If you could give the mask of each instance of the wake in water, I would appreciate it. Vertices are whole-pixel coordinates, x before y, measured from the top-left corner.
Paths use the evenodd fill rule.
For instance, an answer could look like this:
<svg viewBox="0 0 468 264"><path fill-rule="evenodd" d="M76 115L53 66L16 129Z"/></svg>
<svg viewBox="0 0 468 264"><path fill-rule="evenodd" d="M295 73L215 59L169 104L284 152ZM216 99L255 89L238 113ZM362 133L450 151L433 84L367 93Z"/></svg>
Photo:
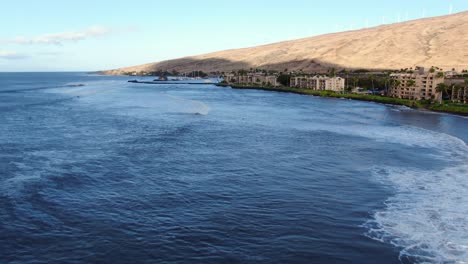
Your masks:
<svg viewBox="0 0 468 264"><path fill-rule="evenodd" d="M391 167L375 168L374 173L376 179L383 183L389 184L395 188L396 194L386 201L386 210L375 213L372 220L363 225L369 229L367 236L385 243L389 243L402 249L400 253L400 260L404 262L429 263L468 263L468 147L458 139L439 134L431 140L441 151L441 159L447 162L450 166L438 171L431 171ZM444 144L439 144L439 138L444 138Z"/></svg>
<svg viewBox="0 0 468 264"><path fill-rule="evenodd" d="M166 95L170 98L176 102L179 108L178 111L184 113L192 113L196 115L206 115L208 114L210 110L209 106L208 106L202 102L183 98L170 95Z"/></svg>

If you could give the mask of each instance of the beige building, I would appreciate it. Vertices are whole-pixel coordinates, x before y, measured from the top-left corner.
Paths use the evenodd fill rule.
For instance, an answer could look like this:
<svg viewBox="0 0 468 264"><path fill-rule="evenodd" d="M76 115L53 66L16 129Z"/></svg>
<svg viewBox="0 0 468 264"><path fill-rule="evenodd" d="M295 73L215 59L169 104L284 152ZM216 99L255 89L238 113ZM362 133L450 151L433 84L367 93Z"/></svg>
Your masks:
<svg viewBox="0 0 468 264"><path fill-rule="evenodd" d="M419 68L419 70L413 73L395 73L390 75L391 79L395 81L398 81L398 85L394 85L390 88L389 92L389 96L398 98L416 100L425 100L436 99L437 95L436 89L437 85L444 82L444 76L438 76L439 73L435 72L425 72L423 68Z"/></svg>
<svg viewBox="0 0 468 264"><path fill-rule="evenodd" d="M468 104L468 83L465 82L465 78L447 78L449 79L445 79L445 84L448 86L452 87L450 96L452 101L455 102Z"/></svg>
<svg viewBox="0 0 468 264"><path fill-rule="evenodd" d="M227 74L224 76L224 80L229 83L233 83L247 85L252 84L257 85L261 85L278 86L277 77L278 76L272 75L268 75L260 73L249 73L246 75L237 75L230 73L232 74Z"/></svg>
<svg viewBox="0 0 468 264"><path fill-rule="evenodd" d="M345 79L340 77L315 76L311 77L292 77L290 80L290 87L297 88L303 88L315 90L326 90L339 92L344 91L345 85Z"/></svg>

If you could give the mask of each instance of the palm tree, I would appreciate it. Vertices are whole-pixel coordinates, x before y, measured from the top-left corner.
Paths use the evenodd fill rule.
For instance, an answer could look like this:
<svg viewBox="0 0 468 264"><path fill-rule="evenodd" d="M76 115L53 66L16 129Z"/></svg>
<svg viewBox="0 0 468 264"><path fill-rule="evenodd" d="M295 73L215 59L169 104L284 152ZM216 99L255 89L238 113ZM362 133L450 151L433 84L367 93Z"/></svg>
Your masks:
<svg viewBox="0 0 468 264"><path fill-rule="evenodd" d="M401 83L402 84L400 80L394 79L392 79L392 83L394 84L391 85L393 89L395 89L399 87L400 87Z"/></svg>
<svg viewBox="0 0 468 264"><path fill-rule="evenodd" d="M459 100L460 98L460 91L462 91L463 87L461 84L454 84L452 85L451 94L451 101L454 102Z"/></svg>
<svg viewBox="0 0 468 264"><path fill-rule="evenodd" d="M374 92L375 87L374 86L375 75L374 74L370 74L369 77L370 82L371 80L372 86L372 91Z"/></svg>
<svg viewBox="0 0 468 264"><path fill-rule="evenodd" d="M451 94L452 96L454 89L455 91L455 84L451 84L453 85L447 86L446 94L448 98L449 96L451 99Z"/></svg>
<svg viewBox="0 0 468 264"><path fill-rule="evenodd" d="M382 79L384 83L385 89L385 94L389 93L388 92L388 87L391 80L392 79L389 79L388 75L387 75L382 78Z"/></svg>
<svg viewBox="0 0 468 264"><path fill-rule="evenodd" d="M396 85L396 83L398 80L390 78L388 81L388 89L386 89L386 95L389 96L399 85L400 84Z"/></svg>
<svg viewBox="0 0 468 264"><path fill-rule="evenodd" d="M446 93L448 88L448 86L444 83L439 83L436 87L436 91L440 94L438 95L439 99L439 103L442 104L444 93Z"/></svg>
<svg viewBox="0 0 468 264"><path fill-rule="evenodd" d="M450 98L451 102L454 102L455 94L456 93L458 92L458 87L454 84L452 84L451 89L451 93Z"/></svg>
<svg viewBox="0 0 468 264"><path fill-rule="evenodd" d="M357 85L359 81L359 78L357 77L353 77L352 79L354 86L355 90L357 87Z"/></svg>
<svg viewBox="0 0 468 264"><path fill-rule="evenodd" d="M416 81L414 80L408 80L407 82L407 86L408 88L413 87L417 86L416 85ZM414 93L410 93L412 94L412 97L410 98L414 99Z"/></svg>
<svg viewBox="0 0 468 264"><path fill-rule="evenodd" d="M434 77L439 78L443 78L444 77L444 73L442 72L437 72L436 76Z"/></svg>
<svg viewBox="0 0 468 264"><path fill-rule="evenodd" d="M466 98L467 98L466 96L468 89L468 78L465 78L464 81L464 85L460 84L458 88L459 88L459 91L457 91L457 98L458 100L464 102L462 103L467 103Z"/></svg>

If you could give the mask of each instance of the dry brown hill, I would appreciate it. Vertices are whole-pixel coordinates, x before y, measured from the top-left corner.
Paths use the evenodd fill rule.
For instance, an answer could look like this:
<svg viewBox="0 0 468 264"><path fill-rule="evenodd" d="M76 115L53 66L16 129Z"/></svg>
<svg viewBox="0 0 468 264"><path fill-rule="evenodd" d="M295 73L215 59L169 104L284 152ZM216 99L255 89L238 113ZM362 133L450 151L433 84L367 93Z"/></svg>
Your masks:
<svg viewBox="0 0 468 264"><path fill-rule="evenodd" d="M222 71L255 68L281 70L287 68L291 70L302 70L306 72L322 71L330 67L356 69L397 69L418 66L437 66L446 69L456 68L457 70L468 69L468 11L446 16L422 19L359 30L336 33L248 48L221 51L207 54L153 63L102 72L106 74L120 74L131 71L150 71L163 70L185 72L200 70L207 72Z"/></svg>

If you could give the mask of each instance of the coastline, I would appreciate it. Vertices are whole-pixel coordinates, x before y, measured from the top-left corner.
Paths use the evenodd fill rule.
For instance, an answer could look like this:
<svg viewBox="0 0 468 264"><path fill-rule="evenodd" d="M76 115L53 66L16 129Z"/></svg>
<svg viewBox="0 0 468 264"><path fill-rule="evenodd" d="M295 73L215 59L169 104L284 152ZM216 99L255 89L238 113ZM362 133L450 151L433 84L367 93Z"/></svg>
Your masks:
<svg viewBox="0 0 468 264"><path fill-rule="evenodd" d="M249 85L247 86L243 85L221 84L215 84L219 87L229 87L233 89L244 89L259 90L279 92L291 93L324 97L331 98L341 98L355 100L372 102L384 104L407 106L414 109L444 113L454 114L455 115L468 116L468 105L464 106L452 105L426 104L420 101L411 100L373 95L349 94L341 94L331 91L319 91L307 89L284 87L272 87Z"/></svg>

